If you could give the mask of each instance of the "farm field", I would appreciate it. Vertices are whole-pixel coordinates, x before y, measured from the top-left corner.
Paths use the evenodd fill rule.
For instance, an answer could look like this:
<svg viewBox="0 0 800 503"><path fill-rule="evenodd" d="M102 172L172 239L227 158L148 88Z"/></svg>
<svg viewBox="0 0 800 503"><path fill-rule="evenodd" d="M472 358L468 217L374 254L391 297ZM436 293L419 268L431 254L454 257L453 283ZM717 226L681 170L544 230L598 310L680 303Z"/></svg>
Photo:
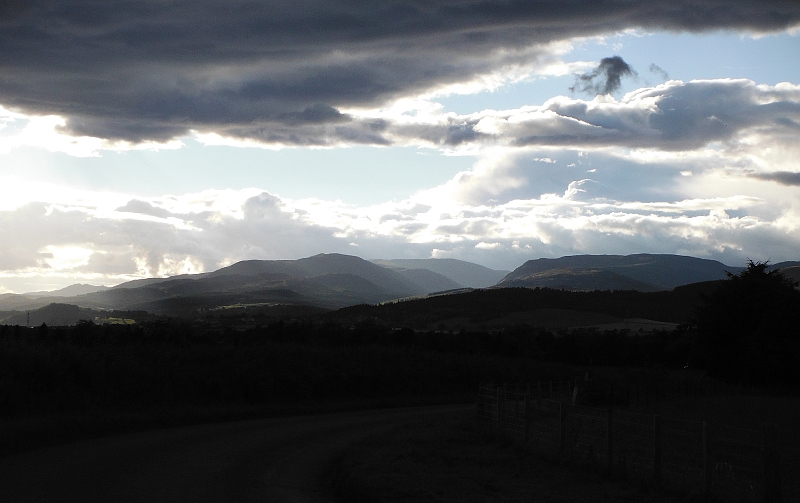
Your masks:
<svg viewBox="0 0 800 503"><path fill-rule="evenodd" d="M452 415L442 422L434 425L411 420L391 433L373 437L353 446L330 470L332 491L338 501L358 503L437 501L442 502L540 502L545 503L568 502L625 502L670 503L690 500L679 495L671 495L656 491L653 487L632 485L624 480L612 480L599 471L525 451L514 441L476 428L474 417Z"/></svg>
<svg viewBox="0 0 800 503"><path fill-rule="evenodd" d="M517 439L497 434L478 425L473 416L452 416L437 425L408 422L392 434L373 437L352 447L331 470L335 496L341 501L399 502L414 501L532 501L540 502L587 501L633 501L642 502L703 501L699 491L673 490L667 485L658 490L649 482L608 476L600 466L565 460L542 452L525 450ZM749 395L722 395L692 399L666 400L627 410L650 414L655 413L677 420L692 421L700 420L736 427L751 428L765 422L777 425L780 457L783 501L800 501L800 493L795 474L800 473L800 434L794 420L800 410L800 399L794 397ZM717 497L712 501L748 501L746 496Z"/></svg>

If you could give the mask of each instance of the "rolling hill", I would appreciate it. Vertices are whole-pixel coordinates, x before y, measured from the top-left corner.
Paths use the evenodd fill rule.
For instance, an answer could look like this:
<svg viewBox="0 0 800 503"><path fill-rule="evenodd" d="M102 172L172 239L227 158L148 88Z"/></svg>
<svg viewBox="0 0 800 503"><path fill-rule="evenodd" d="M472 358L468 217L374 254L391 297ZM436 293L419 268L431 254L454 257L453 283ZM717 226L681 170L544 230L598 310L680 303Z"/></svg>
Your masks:
<svg viewBox="0 0 800 503"><path fill-rule="evenodd" d="M27 297L69 297L107 290L109 287L84 284L74 284L58 290L52 291L29 292L24 295Z"/></svg>
<svg viewBox="0 0 800 503"><path fill-rule="evenodd" d="M503 287L536 287L578 291L609 290L634 290L644 292L658 291L664 289L655 285L643 282L609 270L574 268L560 268L536 272L517 278L508 280L504 279L499 285Z"/></svg>
<svg viewBox="0 0 800 503"><path fill-rule="evenodd" d="M458 284L448 289L464 287L473 288L483 288L494 286L507 275L510 271L495 270L472 263L455 259L393 259L391 260L372 260L373 263L396 270L427 270L443 276Z"/></svg>
<svg viewBox="0 0 800 503"><path fill-rule="evenodd" d="M96 310L88 308L82 308L75 305L59 303L53 303L29 311L8 313L2 320L3 325L27 325L34 327L44 324L51 326L63 326L74 325L81 320L91 320L100 323L107 322L111 319L115 319L118 324L124 320L135 320L139 322L153 317L144 311L116 311Z"/></svg>
<svg viewBox="0 0 800 503"><path fill-rule="evenodd" d="M570 256L553 259L542 258L528 261L501 280L497 286L542 287L549 287L578 290L610 289L648 291L669 290L682 285L726 278L726 271L736 272L737 268L732 268L717 261L686 256L653 254L622 255L586 255Z"/></svg>
<svg viewBox="0 0 800 503"><path fill-rule="evenodd" d="M407 326L417 330L494 330L519 324L557 329L594 326L599 327L616 325L620 327L649 325L656 329L690 322L703 297L716 289L720 282L712 281L681 286L669 291L641 292L629 290L607 291L573 291L545 288L492 288L455 294L434 296L373 306L361 305L347 307L327 315L343 322L353 322L363 319L377 319L395 327Z"/></svg>
<svg viewBox="0 0 800 503"><path fill-rule="evenodd" d="M228 305L250 305L289 304L315 306L334 309L350 305L365 303L373 304L394 299L415 296L458 286L444 276L425 270L399 271L387 268L353 256L337 254L321 254L303 259L267 261L253 260L239 262L210 273L131 281L109 289L67 297L52 295L0 295L0 310L33 310L55 302L71 304L83 308L101 309L144 310L156 314L179 316L191 316L200 311Z"/></svg>

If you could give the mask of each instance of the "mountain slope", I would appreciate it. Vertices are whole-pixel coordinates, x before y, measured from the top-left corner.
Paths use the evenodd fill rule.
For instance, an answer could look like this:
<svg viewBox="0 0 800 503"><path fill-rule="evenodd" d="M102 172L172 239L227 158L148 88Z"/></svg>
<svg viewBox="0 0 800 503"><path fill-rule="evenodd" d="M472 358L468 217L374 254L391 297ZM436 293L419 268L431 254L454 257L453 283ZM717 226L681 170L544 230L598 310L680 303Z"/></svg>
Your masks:
<svg viewBox="0 0 800 503"><path fill-rule="evenodd" d="M551 288L566 290L581 291L606 290L635 290L643 292L649 292L661 290L658 286L636 280L618 273L607 270L591 269L568 268L566 269L556 269L530 274L521 278L508 281L504 280L500 285L504 287Z"/></svg>
<svg viewBox="0 0 800 503"><path fill-rule="evenodd" d="M48 298L44 297L38 298L33 298L18 294L12 294L0 294L0 310L6 311L15 310L27 310L39 308L49 303L54 301L55 298Z"/></svg>
<svg viewBox="0 0 800 503"><path fill-rule="evenodd" d="M787 267L780 268L780 272L790 279L794 282L800 282L800 266L791 266Z"/></svg>
<svg viewBox="0 0 800 503"><path fill-rule="evenodd" d="M35 298L42 297L69 297L106 290L109 288L105 286L98 286L86 284L74 284L58 290L50 291L29 292L24 294L27 297L31 297Z"/></svg>
<svg viewBox="0 0 800 503"><path fill-rule="evenodd" d="M445 276L426 269L395 269L395 271L402 275L405 279L422 287L426 293L430 293L461 289L462 285Z"/></svg>
<svg viewBox="0 0 800 503"><path fill-rule="evenodd" d="M783 261L785 262L780 262L776 264L769 264L769 269L783 269L792 267L796 267L800 266L800 261Z"/></svg>
<svg viewBox="0 0 800 503"><path fill-rule="evenodd" d="M377 265L357 257L338 254L321 254L298 260L272 261L243 261L210 273L132 281L107 290L69 297L59 297L58 302L72 304L83 308L106 309L146 310L152 313L193 317L200 310L235 304L292 304L334 308L363 303L374 303L428 293L429 286L436 290L447 289L450 285L446 278L435 278L434 272L405 274ZM0 309L35 308L52 301L53 297L29 298L22 295L6 298L10 307L6 307L0 301Z"/></svg>
<svg viewBox="0 0 800 503"><path fill-rule="evenodd" d="M564 275L572 274L576 275L583 270L604 271L628 278L633 281L649 285L633 288L647 291L653 288L669 290L678 286L703 281L709 281L726 278L725 271L736 270L717 261L684 256L660 254L637 254L624 256L616 255L583 255L563 257L555 259L542 259L530 260L505 277L497 286L544 286L537 283L541 275L549 271L559 270Z"/></svg>
<svg viewBox="0 0 800 503"><path fill-rule="evenodd" d="M395 271L377 265L358 257L333 253L335 254L320 254L310 257L297 260L286 260L266 261L254 260L242 261L211 273L206 276L210 278L234 274L243 276L284 275L288 278L298 279L323 276L331 274L348 274L360 277L389 292L404 296L427 293L424 288L410 281Z"/></svg>
<svg viewBox="0 0 800 503"><path fill-rule="evenodd" d="M371 261L379 265L395 269L426 269L446 277L461 286L475 288L485 288L496 284L509 272L490 269L480 265L455 259L393 259L389 260L381 259Z"/></svg>

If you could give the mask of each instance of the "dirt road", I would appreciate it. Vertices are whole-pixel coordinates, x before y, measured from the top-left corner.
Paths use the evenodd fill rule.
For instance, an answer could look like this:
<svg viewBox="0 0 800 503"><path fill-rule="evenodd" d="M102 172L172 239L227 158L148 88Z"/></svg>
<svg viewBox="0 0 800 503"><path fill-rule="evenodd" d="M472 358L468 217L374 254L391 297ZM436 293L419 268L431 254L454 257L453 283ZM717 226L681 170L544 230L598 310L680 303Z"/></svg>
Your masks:
<svg viewBox="0 0 800 503"><path fill-rule="evenodd" d="M456 405L367 411L247 421L159 430L106 438L52 447L10 457L0 460L0 501L5 503L28 502L54 503L71 501L90 502L317 502L326 501L321 475L330 461L351 443L367 436L384 431L408 419L430 415L433 421L437 415L459 410L469 411L472 406Z"/></svg>

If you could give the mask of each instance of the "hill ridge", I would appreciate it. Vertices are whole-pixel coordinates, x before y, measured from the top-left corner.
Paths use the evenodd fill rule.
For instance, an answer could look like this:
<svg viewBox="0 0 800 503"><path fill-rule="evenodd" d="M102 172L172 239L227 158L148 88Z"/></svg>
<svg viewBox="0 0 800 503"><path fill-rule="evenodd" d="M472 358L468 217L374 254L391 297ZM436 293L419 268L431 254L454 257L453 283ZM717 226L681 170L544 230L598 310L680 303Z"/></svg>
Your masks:
<svg viewBox="0 0 800 503"><path fill-rule="evenodd" d="M514 285L519 286L550 286L542 281L540 275L546 271L561 270L564 276L572 275L576 277L566 283L573 284L580 283L578 276L582 276L581 281L599 283L598 278L590 278L603 271L607 281L616 277L605 273L610 273L628 278L632 285L645 284L638 288L653 288L667 290L683 285L692 283L726 278L726 271L735 271L736 269L714 260L680 255L664 254L640 254L626 255L576 255L557 258L544 258L529 260L509 274L499 282L498 286ZM593 275L587 271L596 271Z"/></svg>

